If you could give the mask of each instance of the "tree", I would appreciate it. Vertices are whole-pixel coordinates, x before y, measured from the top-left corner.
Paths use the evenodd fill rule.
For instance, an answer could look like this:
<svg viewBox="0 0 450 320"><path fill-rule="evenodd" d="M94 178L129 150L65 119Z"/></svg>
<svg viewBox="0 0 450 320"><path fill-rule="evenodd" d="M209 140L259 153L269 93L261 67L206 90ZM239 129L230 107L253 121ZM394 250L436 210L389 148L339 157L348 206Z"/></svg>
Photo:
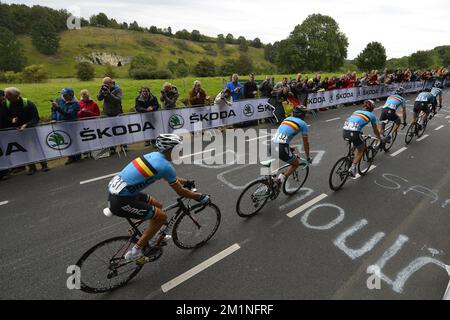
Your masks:
<svg viewBox="0 0 450 320"><path fill-rule="evenodd" d="M201 35L199 31L197 30L193 30L191 34L191 38L193 42L194 41L199 42L201 39Z"/></svg>
<svg viewBox="0 0 450 320"><path fill-rule="evenodd" d="M77 70L77 78L81 81L88 81L93 80L95 75L95 71L94 67L91 63L87 62L79 62L76 68Z"/></svg>
<svg viewBox="0 0 450 320"><path fill-rule="evenodd" d="M225 38L223 34L219 34L217 37L217 44L220 49L223 49L225 46Z"/></svg>
<svg viewBox="0 0 450 320"><path fill-rule="evenodd" d="M138 31L143 31L143 30L138 24L135 20L134 22L129 25L129 30Z"/></svg>
<svg viewBox="0 0 450 320"><path fill-rule="evenodd" d="M226 38L226 43L231 44L233 44L234 40L234 38L232 34L230 32L229 35L228 33L226 37L225 40Z"/></svg>
<svg viewBox="0 0 450 320"><path fill-rule="evenodd" d="M173 36L172 30L173 29L169 26L167 30L168 36Z"/></svg>
<svg viewBox="0 0 450 320"><path fill-rule="evenodd" d="M275 60L275 62L279 68L282 73L295 73L300 70L304 70L307 68L307 64L306 57L300 53L300 51L292 39L287 39L279 42L277 45ZM308 69L311 70L320 70L320 68L316 69Z"/></svg>
<svg viewBox="0 0 450 320"><path fill-rule="evenodd" d="M437 47L432 51L435 51L438 55L441 61L441 65L445 67L450 67L450 46L446 45L448 46L443 46Z"/></svg>
<svg viewBox="0 0 450 320"><path fill-rule="evenodd" d="M22 70L24 66L26 61L23 53L21 45L16 36L12 32L5 28L0 27L0 71L13 71L18 72Z"/></svg>
<svg viewBox="0 0 450 320"><path fill-rule="evenodd" d="M99 13L99 14L91 16L90 18L90 22L91 26L95 26L110 27L111 23L109 19L105 13Z"/></svg>
<svg viewBox="0 0 450 320"><path fill-rule="evenodd" d="M151 26L149 30L150 33L157 34L158 32L158 30L156 26Z"/></svg>
<svg viewBox="0 0 450 320"><path fill-rule="evenodd" d="M44 20L37 23L34 28L31 32L32 41L33 45L37 48L38 51L46 55L53 55L58 51L59 47L59 43L60 39L57 32L53 26L50 22Z"/></svg>
<svg viewBox="0 0 450 320"><path fill-rule="evenodd" d="M355 62L359 69L365 71L376 70L385 68L387 56L386 55L386 51L384 47L381 43L377 42L372 42L367 44L366 48L358 55Z"/></svg>
<svg viewBox="0 0 450 320"><path fill-rule="evenodd" d="M134 78L134 75L138 72L147 72L147 73L151 71L156 70L158 64L156 59L152 57L149 57L145 55L138 55L134 57L131 60L129 72L130 76Z"/></svg>
<svg viewBox="0 0 450 320"><path fill-rule="evenodd" d="M191 36L191 35L186 29L182 29L184 30L178 31L175 33L175 37L181 39L190 40Z"/></svg>
<svg viewBox="0 0 450 320"><path fill-rule="evenodd" d="M248 45L246 40L245 37L241 36L238 39L239 46L239 50L242 52L247 52L248 50Z"/></svg>
<svg viewBox="0 0 450 320"><path fill-rule="evenodd" d="M408 58L409 65L413 68L416 69L426 69L432 66L434 61L430 53L431 52L423 51L418 51L414 53Z"/></svg>
<svg viewBox="0 0 450 320"><path fill-rule="evenodd" d="M277 58L277 52L278 48L276 46L269 43L264 48L264 58L268 61L272 63L275 63ZM277 43L279 43L278 41Z"/></svg>
<svg viewBox="0 0 450 320"><path fill-rule="evenodd" d="M108 63L106 66L103 76L106 77L108 77L114 79L116 77L116 73L112 65Z"/></svg>
<svg viewBox="0 0 450 320"><path fill-rule="evenodd" d="M262 47L262 43L260 39L259 38L255 38L252 42L252 46L255 48L260 48Z"/></svg>
<svg viewBox="0 0 450 320"><path fill-rule="evenodd" d="M254 65L252 60L247 54L241 53L241 54L236 62L235 67L235 72L241 74L249 74L254 71Z"/></svg>
<svg viewBox="0 0 450 320"><path fill-rule="evenodd" d="M288 39L294 50L293 54L298 55L306 64L305 66L307 70L322 70L333 71L337 70L342 66L347 55L348 40L346 36L339 30L339 26L335 20L331 17L319 14L312 14L305 19L302 24L295 27Z"/></svg>
<svg viewBox="0 0 450 320"><path fill-rule="evenodd" d="M229 76L236 72L236 60L232 59L226 59L222 65L220 66L219 71L218 73L223 76Z"/></svg>
<svg viewBox="0 0 450 320"><path fill-rule="evenodd" d="M199 77L205 77L214 76L215 74L215 64L213 60L206 59L202 59L195 65L194 70L194 74Z"/></svg>

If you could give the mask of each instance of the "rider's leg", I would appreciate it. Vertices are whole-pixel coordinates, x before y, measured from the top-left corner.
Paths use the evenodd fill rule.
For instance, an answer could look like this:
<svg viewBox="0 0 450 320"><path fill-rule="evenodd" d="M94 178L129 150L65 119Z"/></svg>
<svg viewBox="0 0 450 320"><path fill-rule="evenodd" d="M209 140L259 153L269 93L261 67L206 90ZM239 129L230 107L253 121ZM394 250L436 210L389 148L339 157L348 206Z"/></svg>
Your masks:
<svg viewBox="0 0 450 320"><path fill-rule="evenodd" d="M300 162L298 158L296 158L291 164L288 168L282 175L284 175L285 180L286 179L295 172L300 165Z"/></svg>
<svg viewBox="0 0 450 320"><path fill-rule="evenodd" d="M356 166L358 164L362 157L366 148L365 144L363 144L363 145L356 149L355 158L354 156L353 164Z"/></svg>
<svg viewBox="0 0 450 320"><path fill-rule="evenodd" d="M150 197L149 201L147 202L151 205L157 208L162 209L162 203L161 203L156 199L152 197Z"/></svg>
<svg viewBox="0 0 450 320"><path fill-rule="evenodd" d="M139 240L136 245L136 247L141 248L145 247L148 243L155 235L159 230L167 221L167 215L159 208L155 208L154 215L150 221L148 228L146 229L145 230L142 236Z"/></svg>

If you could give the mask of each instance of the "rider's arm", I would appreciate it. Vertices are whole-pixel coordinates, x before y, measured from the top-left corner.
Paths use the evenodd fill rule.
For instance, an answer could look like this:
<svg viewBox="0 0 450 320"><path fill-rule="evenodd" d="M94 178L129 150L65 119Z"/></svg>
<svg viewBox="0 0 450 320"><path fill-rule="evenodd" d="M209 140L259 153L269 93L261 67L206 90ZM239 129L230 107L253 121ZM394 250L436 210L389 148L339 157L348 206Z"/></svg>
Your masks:
<svg viewBox="0 0 450 320"><path fill-rule="evenodd" d="M441 108L442 104L442 93L439 97L439 105Z"/></svg>
<svg viewBox="0 0 450 320"><path fill-rule="evenodd" d="M181 197L189 198L191 199L198 200L201 198L202 194L195 192L190 191L190 190L183 187L183 184L186 183L186 180L179 178L178 178L176 182L170 185L175 192Z"/></svg>
<svg viewBox="0 0 450 320"><path fill-rule="evenodd" d="M372 126L374 133L378 139L382 140L381 137L379 130L378 131L378 127L375 123L375 125L373 124Z"/></svg>
<svg viewBox="0 0 450 320"><path fill-rule="evenodd" d="M406 109L406 105L404 103L402 106L402 110L403 114L402 115L403 119L403 123L406 123L407 113Z"/></svg>
<svg viewBox="0 0 450 320"><path fill-rule="evenodd" d="M308 136L304 136L302 137L303 141L303 145L304 149L307 159L311 158L310 157L310 149Z"/></svg>

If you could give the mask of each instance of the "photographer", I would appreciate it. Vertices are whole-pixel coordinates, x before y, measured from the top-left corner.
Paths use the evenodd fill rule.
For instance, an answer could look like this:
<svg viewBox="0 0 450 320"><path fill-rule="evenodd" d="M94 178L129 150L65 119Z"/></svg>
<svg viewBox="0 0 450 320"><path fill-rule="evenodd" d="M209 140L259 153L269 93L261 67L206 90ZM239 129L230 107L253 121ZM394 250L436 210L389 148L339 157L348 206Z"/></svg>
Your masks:
<svg viewBox="0 0 450 320"><path fill-rule="evenodd" d="M243 89L242 85L238 82L239 77L238 74L233 74L231 78L231 81L227 83L226 88L228 88L230 91L234 102L235 101L239 101L243 94Z"/></svg>
<svg viewBox="0 0 450 320"><path fill-rule="evenodd" d="M156 111L158 110L160 106L158 100L150 91L149 87L143 86L140 91L140 95L136 97L135 102L135 108L136 112L140 113L144 113ZM147 140L149 141L145 141L145 147L150 146L150 144L155 140Z"/></svg>
<svg viewBox="0 0 450 320"><path fill-rule="evenodd" d="M166 82L163 86L163 88L161 91L160 99L162 104L165 109L171 109L176 108L176 106L177 100L179 96L178 89L170 83Z"/></svg>
<svg viewBox="0 0 450 320"><path fill-rule="evenodd" d="M121 88L111 78L107 77L103 79L103 84L98 95L98 101L104 101L103 110L104 114L109 117L113 117L123 113L122 108L122 97L123 93Z"/></svg>
<svg viewBox="0 0 450 320"><path fill-rule="evenodd" d="M208 98L206 91L201 87L201 82L197 80L196 80L191 91L189 91L189 105L192 106L201 106L205 105L206 101L209 100L209 96Z"/></svg>
<svg viewBox="0 0 450 320"><path fill-rule="evenodd" d="M250 77L248 81L244 84L244 99L253 99L256 97L258 90L258 88L255 82L255 76L252 72L249 77Z"/></svg>
<svg viewBox="0 0 450 320"><path fill-rule="evenodd" d="M215 105L222 106L232 106L233 102L233 98L232 98L230 89L226 88L220 92L216 97L214 103Z"/></svg>

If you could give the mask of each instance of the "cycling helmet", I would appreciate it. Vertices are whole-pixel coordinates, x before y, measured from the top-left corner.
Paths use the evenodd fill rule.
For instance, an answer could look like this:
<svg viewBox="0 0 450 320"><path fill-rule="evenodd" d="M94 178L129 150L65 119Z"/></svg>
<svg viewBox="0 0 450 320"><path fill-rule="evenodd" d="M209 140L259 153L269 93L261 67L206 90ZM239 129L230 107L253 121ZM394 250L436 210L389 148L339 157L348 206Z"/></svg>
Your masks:
<svg viewBox="0 0 450 320"><path fill-rule="evenodd" d="M404 88L402 87L400 87L396 89L394 93L395 95L399 95L402 96L404 92Z"/></svg>
<svg viewBox="0 0 450 320"><path fill-rule="evenodd" d="M363 105L367 111L368 111L372 112L374 109L375 105L373 100L366 100Z"/></svg>
<svg viewBox="0 0 450 320"><path fill-rule="evenodd" d="M160 134L157 138L155 144L157 148L161 151L169 150L173 148L182 142L182 138L175 134Z"/></svg>
<svg viewBox="0 0 450 320"><path fill-rule="evenodd" d="M293 110L293 116L301 119L304 120L307 111L307 107L303 105L299 105L301 106L296 106Z"/></svg>
<svg viewBox="0 0 450 320"><path fill-rule="evenodd" d="M434 84L434 88L435 87L442 89L443 89L443 86L441 82L440 81L436 81Z"/></svg>

